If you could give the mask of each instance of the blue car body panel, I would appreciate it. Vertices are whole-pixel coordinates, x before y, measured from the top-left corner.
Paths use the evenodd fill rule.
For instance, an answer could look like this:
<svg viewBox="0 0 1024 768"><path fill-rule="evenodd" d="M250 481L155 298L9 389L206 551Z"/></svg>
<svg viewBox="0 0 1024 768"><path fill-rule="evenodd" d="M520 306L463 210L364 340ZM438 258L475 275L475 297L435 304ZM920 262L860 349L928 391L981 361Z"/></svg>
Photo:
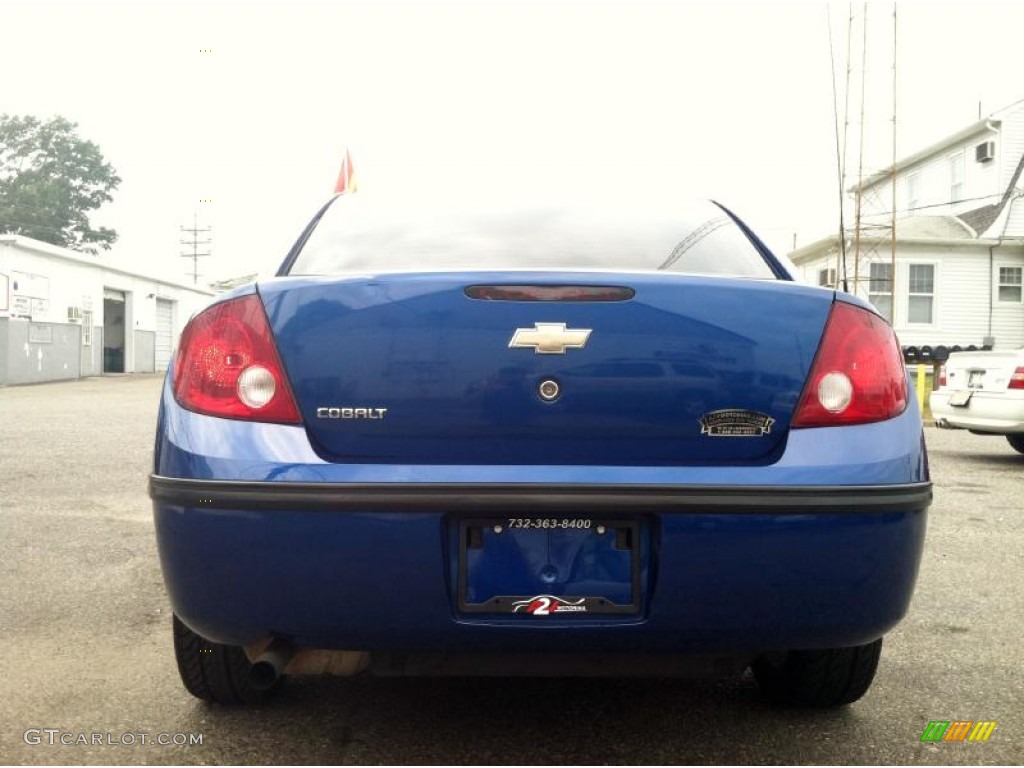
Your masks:
<svg viewBox="0 0 1024 768"><path fill-rule="evenodd" d="M664 515L658 522L658 562L650 564L638 617L525 619L459 615L453 599L455 541L446 535L447 516L435 513L220 512L196 508L161 506L157 513L157 529L168 588L174 609L188 625L205 636L221 642L247 645L275 633L306 647L386 651L743 651L843 646L867 642L882 635L902 618L910 599L925 528L924 512L865 515Z"/></svg>
<svg viewBox="0 0 1024 768"><path fill-rule="evenodd" d="M639 273L524 272L471 272L276 279L260 285L260 294L314 448L326 458L347 462L479 464L612 464L617 465L750 464L774 459L814 356L834 296L831 291L777 281ZM479 301L466 297L466 286L513 282L542 286L624 284L636 293L630 301L570 302ZM508 340L515 328L532 328L537 321L555 321L593 331L584 352L540 355L529 349L509 349ZM701 434L700 414L737 406L773 415L772 433L750 440L709 440ZM345 421L316 419L317 407L337 404L387 408L386 420ZM546 377L562 383L563 395L554 403L537 402L535 388Z"/></svg>
<svg viewBox="0 0 1024 768"><path fill-rule="evenodd" d="M260 423L209 417L186 410L175 402L168 378L163 391L155 451L155 472L158 476L204 480L340 483L539 483L558 484L615 483L726 486L809 486L914 484L928 481L919 412L913 399L905 413L891 420L867 425L790 430L784 451L774 463L759 466L637 467L633 466L523 465L469 465L332 463L320 457L310 444L305 427Z"/></svg>
<svg viewBox="0 0 1024 768"><path fill-rule="evenodd" d="M639 613L633 616L528 618L464 615L457 609L457 527L461 519L492 516L471 511L255 509L217 509L196 498L192 504L171 504L157 498L154 511L163 571L174 610L191 628L216 641L245 645L274 634L308 647L387 651L498 651L708 652L846 646L874 640L896 624L907 610L921 555L928 506L897 512L836 513L778 509L765 514L697 512L638 514L647 535ZM161 477L289 484L359 485L515 483L561 487L581 484L676 485L683 487L837 486L900 486L928 483L919 414L913 404L898 418L864 426L791 430L780 460L767 466L661 467L336 464L324 461L311 448L304 428L211 418L186 411L175 402L168 382L162 397L155 470Z"/></svg>

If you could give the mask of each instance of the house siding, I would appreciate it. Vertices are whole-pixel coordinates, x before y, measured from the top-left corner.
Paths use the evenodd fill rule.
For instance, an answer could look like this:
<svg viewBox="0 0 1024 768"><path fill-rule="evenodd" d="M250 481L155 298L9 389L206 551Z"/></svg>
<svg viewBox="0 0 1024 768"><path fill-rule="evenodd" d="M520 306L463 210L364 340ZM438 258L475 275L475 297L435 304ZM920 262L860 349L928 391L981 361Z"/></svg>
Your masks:
<svg viewBox="0 0 1024 768"><path fill-rule="evenodd" d="M992 314L992 334L995 338L995 346L999 348L1016 348L1024 346L1024 303L998 302L998 268L1015 266L1024 269L1024 248L995 248L993 254L993 270L992 289L993 293Z"/></svg>
<svg viewBox="0 0 1024 768"><path fill-rule="evenodd" d="M895 330L902 346L982 346L988 336L994 337L996 347L1003 349L1024 345L1024 305L1001 303L994 300L999 266L1024 265L1024 247L1007 245L997 249L990 269L989 247L967 241L961 246L936 246L902 243L897 258L896 273ZM933 264L935 268L933 323L927 325L907 323L909 307L909 277L911 264ZM798 263L799 274L805 282L817 286L819 270L837 266L834 248ZM861 260L861 284L853 285L853 266L851 258L848 263L851 292L868 300L868 261Z"/></svg>
<svg viewBox="0 0 1024 768"><path fill-rule="evenodd" d="M1009 109L1004 115L1000 133L1000 146L996 146L999 153L1000 172L999 185L1000 190L1005 190L1012 180L1018 163L1024 152L1024 105Z"/></svg>
<svg viewBox="0 0 1024 768"><path fill-rule="evenodd" d="M943 141L905 158L896 175L896 256L894 327L903 346L980 346L990 341L1000 350L1024 346L1024 303L997 301L998 266L1024 265L1024 194L1017 196L1024 187L1024 100L970 125ZM908 280L911 263L931 263L936 267L932 324L909 324ZM868 224L887 226L891 222L892 180L884 175L877 175L861 197L862 216ZM836 267L836 238L826 238L791 255L805 281L817 285L819 269ZM950 159L961 151L964 156L962 202L952 204ZM854 286L855 265L847 259L851 291L868 299L868 262L860 261L861 284ZM984 141L994 141L996 154L991 161L977 162L974 148ZM866 251L875 250L875 261L888 261L891 242L877 247L869 241ZM908 177L916 174L916 210L908 211ZM968 225L962 233L947 226L955 216Z"/></svg>
<svg viewBox="0 0 1024 768"><path fill-rule="evenodd" d="M909 247L904 249L897 280L900 310L897 314L895 328L901 344L914 346L943 344L947 346L982 345L988 330L988 312L989 290L987 249L982 247L952 248ZM908 286L909 266L913 263L935 263L935 294L934 323L929 326L908 323L909 299Z"/></svg>
<svg viewBox="0 0 1024 768"><path fill-rule="evenodd" d="M1009 211L1005 226L1003 230L998 234L1008 238L1024 238L1024 197L1016 197L1008 202Z"/></svg>
<svg viewBox="0 0 1024 768"><path fill-rule="evenodd" d="M994 202L1005 187L1003 179L1003 159L1008 156L1004 150L1000 132L983 130L954 145L913 165L900 170L896 180L896 208L898 216L915 215L953 215L978 207L979 203ZM866 187L862 201L862 216L873 218L888 216L892 208L891 182L884 180ZM952 203L950 161L957 153L963 153L964 160L963 186L960 203ZM980 163L975 160L975 146L986 141L996 141L996 158L990 162ZM911 175L917 175L917 210L908 209L909 179ZM1023 149L1010 156L1014 164ZM1009 176L1014 172L1011 166Z"/></svg>

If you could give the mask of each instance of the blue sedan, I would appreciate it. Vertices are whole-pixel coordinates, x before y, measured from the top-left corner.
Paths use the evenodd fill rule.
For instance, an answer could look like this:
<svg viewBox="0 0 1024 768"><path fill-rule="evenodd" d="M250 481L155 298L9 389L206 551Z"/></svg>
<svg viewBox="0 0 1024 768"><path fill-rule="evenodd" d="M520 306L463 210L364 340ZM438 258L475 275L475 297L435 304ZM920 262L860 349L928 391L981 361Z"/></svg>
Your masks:
<svg viewBox="0 0 1024 768"><path fill-rule="evenodd" d="M525 674L674 674L703 665L740 671L749 666L770 700L825 708L855 701L869 689L885 635L906 613L918 570L931 492L922 426L892 329L868 304L850 295L795 283L791 265L771 253L740 219L718 204L643 208L614 201L591 207L395 205L362 193L337 195L315 216L273 278L226 293L187 324L163 389L150 487L163 572L174 611L174 644L183 684L197 698L224 703L258 703L287 675L380 673Z"/></svg>

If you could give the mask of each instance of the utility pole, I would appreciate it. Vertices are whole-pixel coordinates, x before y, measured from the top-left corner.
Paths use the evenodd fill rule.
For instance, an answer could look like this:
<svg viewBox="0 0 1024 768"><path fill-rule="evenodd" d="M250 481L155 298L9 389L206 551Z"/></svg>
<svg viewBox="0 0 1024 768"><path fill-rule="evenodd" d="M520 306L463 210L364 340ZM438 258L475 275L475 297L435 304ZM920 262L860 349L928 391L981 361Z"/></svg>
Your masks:
<svg viewBox="0 0 1024 768"><path fill-rule="evenodd" d="M191 246L191 253L181 253L180 256L186 258L192 258L193 262L193 283L197 284L199 275L198 270L198 258L211 255L209 251L203 252L199 252L199 246L209 245L213 240L209 238L202 240L198 239L201 233L208 233L212 231L212 227L199 228L197 224L197 215L194 211L193 218L193 228L180 227L182 233L189 233L192 239L179 241L182 245Z"/></svg>

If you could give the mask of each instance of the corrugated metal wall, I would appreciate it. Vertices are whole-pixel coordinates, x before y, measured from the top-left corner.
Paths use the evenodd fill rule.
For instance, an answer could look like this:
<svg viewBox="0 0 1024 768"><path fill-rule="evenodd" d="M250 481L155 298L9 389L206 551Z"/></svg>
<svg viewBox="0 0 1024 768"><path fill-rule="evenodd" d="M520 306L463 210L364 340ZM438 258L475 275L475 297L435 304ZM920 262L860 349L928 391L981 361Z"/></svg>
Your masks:
<svg viewBox="0 0 1024 768"><path fill-rule="evenodd" d="M169 363L173 344L173 312L174 306L172 301L157 298L156 305L155 371L165 371Z"/></svg>

